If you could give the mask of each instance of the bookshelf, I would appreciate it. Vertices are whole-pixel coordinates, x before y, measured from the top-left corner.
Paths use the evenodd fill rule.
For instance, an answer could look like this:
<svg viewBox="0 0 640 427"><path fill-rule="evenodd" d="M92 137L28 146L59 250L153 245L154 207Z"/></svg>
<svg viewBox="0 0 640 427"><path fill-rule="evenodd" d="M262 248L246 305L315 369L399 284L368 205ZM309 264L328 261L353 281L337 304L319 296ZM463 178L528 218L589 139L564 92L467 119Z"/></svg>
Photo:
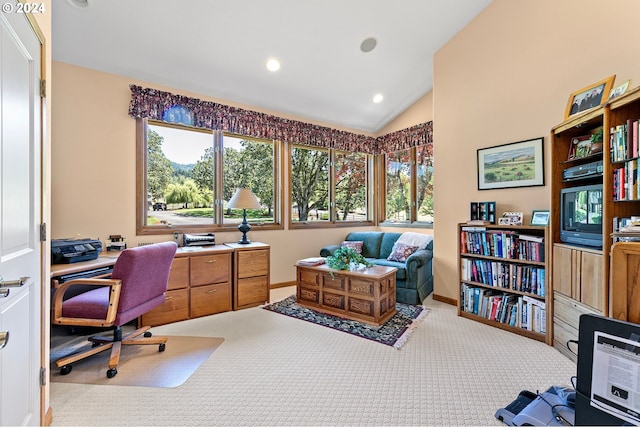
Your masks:
<svg viewBox="0 0 640 427"><path fill-rule="evenodd" d="M580 315L588 313L608 316L610 312L610 287L609 280L611 269L609 262L612 244L618 241L639 241L640 234L620 232L620 228L631 222L631 216L640 216L639 157L637 122L640 118L640 88L636 88L608 103L572 117L551 129L551 212L549 237L551 248L551 279L553 291L553 345L571 359L576 360L575 354L567 351L567 341L578 339L578 324ZM601 210L602 238L600 247L587 247L563 241L561 236L562 220L561 215L562 191L575 186L602 185L602 201ZM602 149L580 151L574 148L576 141L584 141L586 136L599 132L602 128ZM590 165L601 161L601 174L589 174L584 177L565 177L567 169Z"/></svg>
<svg viewBox="0 0 640 427"><path fill-rule="evenodd" d="M458 261L460 296L458 306L458 315L534 339L552 345L550 306L548 296L551 292L547 271L548 249L548 226L520 226L496 225L476 226L465 224L458 224L458 251L460 255Z"/></svg>

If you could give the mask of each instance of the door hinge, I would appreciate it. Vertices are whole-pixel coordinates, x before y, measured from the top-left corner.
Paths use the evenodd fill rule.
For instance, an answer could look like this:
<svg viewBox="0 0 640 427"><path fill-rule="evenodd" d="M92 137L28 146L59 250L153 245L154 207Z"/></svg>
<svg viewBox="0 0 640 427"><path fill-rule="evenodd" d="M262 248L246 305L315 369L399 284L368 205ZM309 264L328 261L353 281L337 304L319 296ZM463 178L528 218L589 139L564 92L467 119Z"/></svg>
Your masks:
<svg viewBox="0 0 640 427"><path fill-rule="evenodd" d="M44 387L47 383L47 372L46 368L42 367L40 369L40 386Z"/></svg>
<svg viewBox="0 0 640 427"><path fill-rule="evenodd" d="M46 81L45 79L41 79L40 82L40 97L45 98L46 96Z"/></svg>
<svg viewBox="0 0 640 427"><path fill-rule="evenodd" d="M42 242L46 241L46 223L42 223L41 225L40 223L40 241Z"/></svg>

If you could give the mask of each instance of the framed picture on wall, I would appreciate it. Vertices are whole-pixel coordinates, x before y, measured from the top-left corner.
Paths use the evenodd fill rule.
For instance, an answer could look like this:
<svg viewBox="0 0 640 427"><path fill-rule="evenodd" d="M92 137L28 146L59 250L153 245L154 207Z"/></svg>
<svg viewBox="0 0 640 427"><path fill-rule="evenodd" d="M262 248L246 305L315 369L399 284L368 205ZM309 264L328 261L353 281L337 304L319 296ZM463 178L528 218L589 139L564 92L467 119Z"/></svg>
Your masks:
<svg viewBox="0 0 640 427"><path fill-rule="evenodd" d="M518 187L544 186L543 137L533 139L481 149L477 149L478 177L478 189L483 190Z"/></svg>
<svg viewBox="0 0 640 427"><path fill-rule="evenodd" d="M565 111L564 119L566 120L571 116L591 109L601 105L607 101L615 79L615 74L584 88L572 93L569 98Z"/></svg>

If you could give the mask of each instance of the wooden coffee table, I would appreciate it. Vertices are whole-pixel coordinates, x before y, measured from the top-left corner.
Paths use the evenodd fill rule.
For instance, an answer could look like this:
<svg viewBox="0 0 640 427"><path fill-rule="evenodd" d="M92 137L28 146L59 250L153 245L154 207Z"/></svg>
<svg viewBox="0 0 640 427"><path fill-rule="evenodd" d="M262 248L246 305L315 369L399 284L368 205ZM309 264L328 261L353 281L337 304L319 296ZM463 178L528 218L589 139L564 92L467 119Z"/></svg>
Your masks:
<svg viewBox="0 0 640 427"><path fill-rule="evenodd" d="M396 312L396 267L374 266L358 271L336 270L329 268L326 264L318 266L305 266L297 265L297 303L302 306L326 313L379 326L391 318Z"/></svg>

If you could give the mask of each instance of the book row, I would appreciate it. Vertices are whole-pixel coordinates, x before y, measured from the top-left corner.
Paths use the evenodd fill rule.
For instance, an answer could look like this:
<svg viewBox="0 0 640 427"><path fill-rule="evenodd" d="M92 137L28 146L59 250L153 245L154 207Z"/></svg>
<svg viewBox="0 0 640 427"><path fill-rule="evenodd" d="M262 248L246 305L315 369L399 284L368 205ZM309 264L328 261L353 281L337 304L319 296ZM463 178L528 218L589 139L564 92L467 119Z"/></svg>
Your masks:
<svg viewBox="0 0 640 427"><path fill-rule="evenodd" d="M544 297L546 293L545 276L545 269L527 265L522 265L477 259L461 258L461 279L467 281L473 281L495 287L530 293L537 296Z"/></svg>
<svg viewBox="0 0 640 427"><path fill-rule="evenodd" d="M545 255L544 238L540 236L529 235L525 234L517 234L513 231L509 230L474 230L478 227L463 227L460 234L461 242L461 252L465 253L509 259L522 260L541 262L545 262Z"/></svg>
<svg viewBox="0 0 640 427"><path fill-rule="evenodd" d="M626 123L610 127L610 154L612 162L624 161L633 158L638 157L639 153L638 142L638 120L628 119Z"/></svg>
<svg viewBox="0 0 640 427"><path fill-rule="evenodd" d="M461 310L484 318L514 327L545 334L546 330L546 308L544 302L531 297L498 292L493 290L462 284L461 289Z"/></svg>
<svg viewBox="0 0 640 427"><path fill-rule="evenodd" d="M613 171L613 201L626 200L640 200L640 187L638 184L638 175L640 172L640 159L633 159L626 162L623 167L618 168Z"/></svg>

